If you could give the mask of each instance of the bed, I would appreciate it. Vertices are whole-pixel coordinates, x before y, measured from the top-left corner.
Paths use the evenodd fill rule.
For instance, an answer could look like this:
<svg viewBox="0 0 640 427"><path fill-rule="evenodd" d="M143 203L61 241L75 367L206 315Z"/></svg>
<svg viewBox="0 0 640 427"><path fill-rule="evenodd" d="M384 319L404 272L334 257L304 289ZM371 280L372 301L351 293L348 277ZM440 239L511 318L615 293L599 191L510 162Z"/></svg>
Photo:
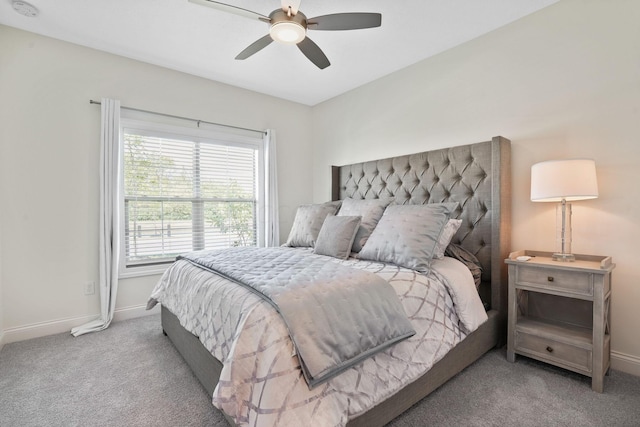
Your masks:
<svg viewBox="0 0 640 427"><path fill-rule="evenodd" d="M455 216L463 222L451 241L474 254L482 266L481 283L478 290L484 304L488 319L472 332L466 335L425 373L370 408L348 419L346 426L381 426L386 424L494 347L503 345L506 334L506 310L507 280L504 259L508 256L510 240L510 142L502 137L495 137L489 141L337 167L332 167L332 199L336 201L346 199L373 199L392 196L397 204L425 204L457 201L459 208ZM183 326L177 316L163 305L161 310L162 326L164 332L174 344L209 394L213 395L224 365L201 343L201 336L196 336ZM225 414L230 424L235 425L234 420Z"/></svg>

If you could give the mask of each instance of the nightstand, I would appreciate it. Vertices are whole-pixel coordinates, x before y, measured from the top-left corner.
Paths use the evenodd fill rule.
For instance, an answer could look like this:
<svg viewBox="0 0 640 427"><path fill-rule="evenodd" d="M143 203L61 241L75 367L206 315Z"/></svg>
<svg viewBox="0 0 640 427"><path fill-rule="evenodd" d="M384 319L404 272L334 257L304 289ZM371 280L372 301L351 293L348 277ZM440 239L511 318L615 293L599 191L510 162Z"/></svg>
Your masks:
<svg viewBox="0 0 640 427"><path fill-rule="evenodd" d="M551 260L551 253L534 251L518 251L510 254L507 260L509 277L507 359L513 363L517 353L592 377L592 389L602 393L604 375L609 370L610 358L609 309L610 305L612 271L615 267L610 257L582 255L576 255L576 262L561 262ZM525 255L532 256L529 261L517 261L516 257Z"/></svg>

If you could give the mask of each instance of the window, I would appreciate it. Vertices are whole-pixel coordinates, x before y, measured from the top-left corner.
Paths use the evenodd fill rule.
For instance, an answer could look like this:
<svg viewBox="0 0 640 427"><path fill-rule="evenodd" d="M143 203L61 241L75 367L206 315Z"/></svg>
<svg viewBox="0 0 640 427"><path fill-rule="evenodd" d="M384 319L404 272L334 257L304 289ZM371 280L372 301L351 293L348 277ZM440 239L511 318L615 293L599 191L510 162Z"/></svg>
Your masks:
<svg viewBox="0 0 640 427"><path fill-rule="evenodd" d="M257 134L250 136L200 129L184 128L123 119L121 139L122 182L121 187L121 276L158 271L158 267L173 261L178 254L196 250L262 245L263 239L263 160L262 137Z"/></svg>

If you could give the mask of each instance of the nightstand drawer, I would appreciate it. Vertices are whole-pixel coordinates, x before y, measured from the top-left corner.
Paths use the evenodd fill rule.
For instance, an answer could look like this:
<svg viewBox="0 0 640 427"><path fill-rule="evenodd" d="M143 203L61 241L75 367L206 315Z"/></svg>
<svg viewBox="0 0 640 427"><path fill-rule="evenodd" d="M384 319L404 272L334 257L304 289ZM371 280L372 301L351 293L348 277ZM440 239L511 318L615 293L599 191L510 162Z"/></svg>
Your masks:
<svg viewBox="0 0 640 427"><path fill-rule="evenodd" d="M563 290L568 292L590 296L593 296L593 282L589 273L576 271L567 271L549 268L540 268L525 266L518 266L517 279L518 283L526 283L538 285L547 288L551 287L557 290Z"/></svg>
<svg viewBox="0 0 640 427"><path fill-rule="evenodd" d="M572 370L588 374L592 372L592 351L561 342L518 331L516 334L515 351L544 361L551 362L557 365L566 367Z"/></svg>

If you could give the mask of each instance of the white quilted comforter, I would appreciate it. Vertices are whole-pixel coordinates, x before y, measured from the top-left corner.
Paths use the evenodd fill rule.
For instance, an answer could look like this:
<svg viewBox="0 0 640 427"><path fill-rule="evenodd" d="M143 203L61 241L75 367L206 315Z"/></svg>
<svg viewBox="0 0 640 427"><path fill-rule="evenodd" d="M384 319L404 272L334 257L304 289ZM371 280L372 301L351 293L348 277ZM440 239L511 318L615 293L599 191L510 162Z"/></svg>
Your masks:
<svg viewBox="0 0 640 427"><path fill-rule="evenodd" d="M417 334L351 368L325 383L310 390L305 382L286 327L280 316L271 305L247 289L183 260L176 262L164 275L151 295L150 305L159 302L177 316L183 327L197 336L207 349L224 364L219 383L213 394L213 404L235 420L237 425L262 427L301 426L344 426L348 420L368 410L422 375L468 334L477 328L487 317L476 291L471 274L464 265L450 258L435 261L428 275L392 265L352 259L342 261L327 257L331 261L376 273L392 284Z"/></svg>

